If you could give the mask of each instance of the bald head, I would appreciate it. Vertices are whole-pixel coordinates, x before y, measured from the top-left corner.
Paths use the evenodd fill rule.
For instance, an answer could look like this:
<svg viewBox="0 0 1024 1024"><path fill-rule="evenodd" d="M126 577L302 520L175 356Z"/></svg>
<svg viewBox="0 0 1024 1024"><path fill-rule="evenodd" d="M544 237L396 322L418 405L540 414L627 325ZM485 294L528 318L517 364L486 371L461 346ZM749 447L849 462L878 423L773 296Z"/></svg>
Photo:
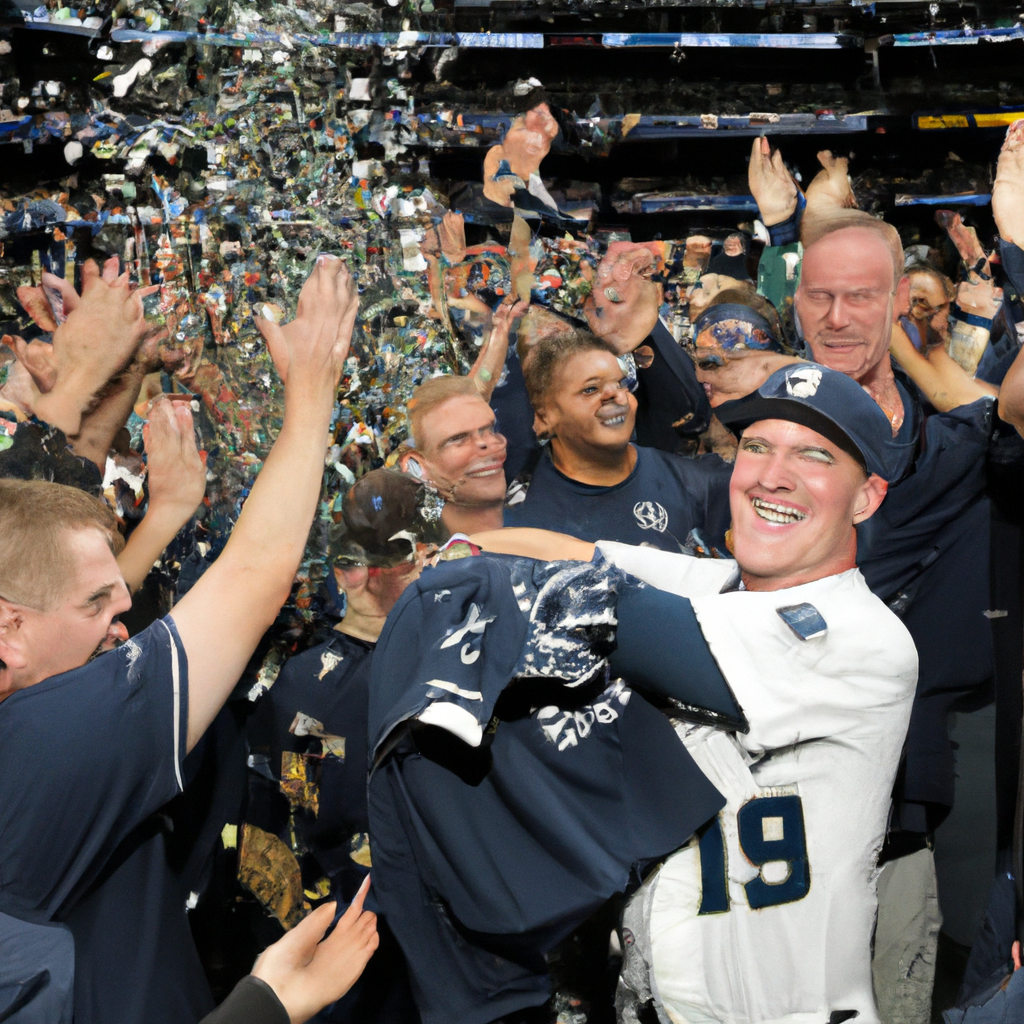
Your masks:
<svg viewBox="0 0 1024 1024"><path fill-rule="evenodd" d="M830 235L857 229L877 237L887 252L893 275L893 289L897 287L904 274L905 256L898 233L892 225L861 210L845 208L836 208L806 215L801 225L801 240L805 251Z"/></svg>
<svg viewBox="0 0 1024 1024"><path fill-rule="evenodd" d="M825 230L829 222L820 221L805 233L805 247L795 305L803 335L814 360L865 383L888 357L894 311L906 308L908 283L902 272L902 249L892 227L863 213L860 217L832 217L832 230ZM845 214L857 214L861 211L836 211Z"/></svg>

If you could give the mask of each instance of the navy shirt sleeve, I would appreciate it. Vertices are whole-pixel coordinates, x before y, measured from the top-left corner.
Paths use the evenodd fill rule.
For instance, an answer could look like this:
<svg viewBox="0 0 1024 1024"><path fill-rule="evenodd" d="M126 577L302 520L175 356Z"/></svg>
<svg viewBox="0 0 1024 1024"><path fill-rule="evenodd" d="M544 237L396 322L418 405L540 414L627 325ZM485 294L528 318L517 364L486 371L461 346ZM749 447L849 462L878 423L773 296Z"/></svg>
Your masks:
<svg viewBox="0 0 1024 1024"><path fill-rule="evenodd" d="M137 826L181 790L188 720L186 654L171 617L159 620L117 649L78 669L66 672L14 693L0 705L0 776L8 782L0 811L0 910L29 919L48 920L83 893L103 870L117 845Z"/></svg>
<svg viewBox="0 0 1024 1024"><path fill-rule="evenodd" d="M505 467L506 481L511 482L522 471L532 453L539 445L533 429L534 413L527 393L523 372L513 339L509 345L503 372L491 395L490 404L495 414L497 429L507 440L507 451Z"/></svg>
<svg viewBox="0 0 1024 1024"><path fill-rule="evenodd" d="M1004 240L1000 239L999 244L1001 264L1011 284L1019 295L1024 295L1024 249Z"/></svg>
<svg viewBox="0 0 1024 1024"><path fill-rule="evenodd" d="M711 415L710 405L702 386L697 380L693 362L676 341L664 323L659 320L644 343L653 349L654 359L648 368L637 368L638 390L637 394L636 439L639 445L674 453L679 450L682 434L694 438L707 429Z"/></svg>

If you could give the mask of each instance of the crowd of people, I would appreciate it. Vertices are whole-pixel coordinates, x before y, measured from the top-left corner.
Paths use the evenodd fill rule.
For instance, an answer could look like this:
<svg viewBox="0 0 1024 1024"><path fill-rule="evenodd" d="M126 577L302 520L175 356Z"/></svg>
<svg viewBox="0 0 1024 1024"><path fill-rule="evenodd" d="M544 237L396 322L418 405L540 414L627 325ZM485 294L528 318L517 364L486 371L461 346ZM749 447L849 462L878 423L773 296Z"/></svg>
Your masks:
<svg viewBox="0 0 1024 1024"><path fill-rule="evenodd" d="M641 246L610 249L579 318L557 316L514 294L484 312L486 339L468 376L431 376L409 398L407 442L352 486L326 529L326 583L336 615L248 701L230 699L288 594L318 516L329 428L360 302L344 260L320 255L289 323L257 322L285 391L284 423L222 551L165 614L130 636L121 620L151 568L201 503L207 479L187 399L159 394L146 412L147 512L125 541L113 510L96 494L96 477L139 395L160 337L118 261L83 266L81 292L49 274L25 308L56 292L63 307L49 343L11 339L20 373L18 398L42 437L35 467L0 452L0 776L0 1021L89 1023L346 1021L361 1024L582 1023L792 1024L929 1022L941 910L935 882L934 833L953 806L956 763L946 724L959 703L993 687L1006 723L998 756L1013 767L1002 789L999 873L1018 877L1011 839L1021 732L1020 567L989 553L1024 466L1024 120L1008 130L991 196L999 243L989 252L954 213L944 225L961 263L957 283L883 221L856 208L844 160L827 155L805 195L768 139L755 139L748 174L767 240L752 277L745 235L731 234L688 295L691 334L679 343L658 316L659 286ZM215 1009L209 950L199 953L188 916L212 884L211 861L228 853L238 889L219 892L232 943L259 959ZM1020 958L1012 925L976 947L972 970L1004 996ZM518 167L512 141L492 152L487 185L501 203ZM993 594L1016 592L1013 614L993 613ZM448 214L440 248L462 227Z"/></svg>

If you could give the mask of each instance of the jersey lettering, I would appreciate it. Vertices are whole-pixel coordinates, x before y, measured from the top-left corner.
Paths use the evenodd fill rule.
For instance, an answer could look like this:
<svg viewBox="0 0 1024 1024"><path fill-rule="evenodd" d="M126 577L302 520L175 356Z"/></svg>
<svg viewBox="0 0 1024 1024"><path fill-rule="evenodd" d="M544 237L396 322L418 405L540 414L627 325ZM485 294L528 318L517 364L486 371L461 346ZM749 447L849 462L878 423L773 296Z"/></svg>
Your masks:
<svg viewBox="0 0 1024 1024"><path fill-rule="evenodd" d="M701 868L702 888L699 915L728 912L730 908L729 903L725 841L722 830L720 816L716 816L706 828L699 840L699 852Z"/></svg>
<svg viewBox="0 0 1024 1024"><path fill-rule="evenodd" d="M756 910L798 901L807 895L811 883L801 799L795 795L757 797L743 805L736 816L741 850L750 862L760 869L758 877L746 883L744 887L749 907ZM699 915L729 911L725 845L720 820L716 818L699 838L702 891ZM770 876L782 873L781 868L785 869L784 876L776 880Z"/></svg>

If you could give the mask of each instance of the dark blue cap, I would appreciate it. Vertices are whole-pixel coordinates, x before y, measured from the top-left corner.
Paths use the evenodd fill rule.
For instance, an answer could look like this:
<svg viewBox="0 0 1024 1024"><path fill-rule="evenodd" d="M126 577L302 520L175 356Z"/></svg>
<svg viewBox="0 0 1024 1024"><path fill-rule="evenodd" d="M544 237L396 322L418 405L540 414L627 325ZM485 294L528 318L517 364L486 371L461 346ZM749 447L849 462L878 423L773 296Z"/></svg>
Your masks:
<svg viewBox="0 0 1024 1024"><path fill-rule="evenodd" d="M767 419L780 419L798 423L816 431L862 463L868 472L889 481L896 471L892 464L893 444L891 424L879 406L857 382L845 374L818 364L802 362L787 366L773 373L758 390L739 400L724 403L714 410L719 420L736 433L755 422Z"/></svg>

